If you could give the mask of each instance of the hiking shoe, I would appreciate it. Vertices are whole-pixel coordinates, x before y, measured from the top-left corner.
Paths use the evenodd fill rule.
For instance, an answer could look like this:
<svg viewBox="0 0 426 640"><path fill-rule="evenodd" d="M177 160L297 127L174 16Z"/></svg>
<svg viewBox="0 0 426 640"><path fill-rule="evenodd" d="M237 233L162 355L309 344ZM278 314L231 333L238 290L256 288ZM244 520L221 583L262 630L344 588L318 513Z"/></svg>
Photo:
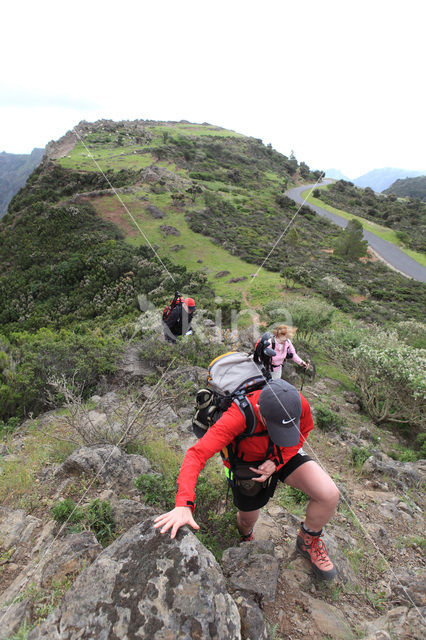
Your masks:
<svg viewBox="0 0 426 640"><path fill-rule="evenodd" d="M333 580L337 573L336 567L333 564L328 555L326 547L324 543L321 539L321 534L314 536L306 532L301 528L298 533L296 544L297 550L304 556L310 560L314 572L317 577L323 580Z"/></svg>
<svg viewBox="0 0 426 640"><path fill-rule="evenodd" d="M253 529L247 534L240 534L240 543L242 542L246 542L254 540Z"/></svg>

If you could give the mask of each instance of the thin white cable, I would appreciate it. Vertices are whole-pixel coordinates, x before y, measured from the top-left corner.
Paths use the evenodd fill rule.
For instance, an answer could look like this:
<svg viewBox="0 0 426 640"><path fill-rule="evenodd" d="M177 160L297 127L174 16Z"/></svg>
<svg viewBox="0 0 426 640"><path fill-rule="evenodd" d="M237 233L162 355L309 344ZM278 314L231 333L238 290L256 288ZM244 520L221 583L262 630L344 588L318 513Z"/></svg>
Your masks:
<svg viewBox="0 0 426 640"><path fill-rule="evenodd" d="M107 464L114 452L116 447L120 444L123 438L127 434L125 432L94 476L74 508L69 515L66 521L62 524L57 533L50 543L48 545L39 559L33 568L33 571L36 571L66 526L74 512L75 512L82 502L98 477ZM177 355L175 357L164 372L158 382L154 387L150 396L146 399L138 413L139 414L151 399L160 386L164 378L176 359ZM14 599L13 601L8 605L0 619L0 625L10 609L13 605Z"/></svg>
<svg viewBox="0 0 426 640"><path fill-rule="evenodd" d="M175 280L173 276L167 268L161 259L159 255L138 223L122 199L119 194L106 175L93 155L76 129L74 129L74 133L78 138L87 152L89 156L93 161L96 166L127 213L141 234L168 275L172 280L175 284Z"/></svg>
<svg viewBox="0 0 426 640"><path fill-rule="evenodd" d="M271 255L287 231L306 202L307 199L311 193L319 183L319 182L323 180L324 174L323 174L312 187L299 207L284 230L281 234L278 239L273 246L269 253L250 280L250 284L251 284Z"/></svg>

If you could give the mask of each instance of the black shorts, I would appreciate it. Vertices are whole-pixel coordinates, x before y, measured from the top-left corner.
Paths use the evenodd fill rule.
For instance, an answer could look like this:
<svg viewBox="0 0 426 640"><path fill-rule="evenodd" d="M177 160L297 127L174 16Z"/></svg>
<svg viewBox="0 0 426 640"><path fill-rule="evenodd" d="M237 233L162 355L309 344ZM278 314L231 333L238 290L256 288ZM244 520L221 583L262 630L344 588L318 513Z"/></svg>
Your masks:
<svg viewBox="0 0 426 640"><path fill-rule="evenodd" d="M229 481L233 494L233 501L235 506L241 511L251 511L259 509L267 504L270 498L273 497L278 481L284 482L288 476L300 466L306 462L312 460L308 455L303 452L295 455L277 472L271 476L266 487L261 490L257 495L253 496L243 495L233 483Z"/></svg>

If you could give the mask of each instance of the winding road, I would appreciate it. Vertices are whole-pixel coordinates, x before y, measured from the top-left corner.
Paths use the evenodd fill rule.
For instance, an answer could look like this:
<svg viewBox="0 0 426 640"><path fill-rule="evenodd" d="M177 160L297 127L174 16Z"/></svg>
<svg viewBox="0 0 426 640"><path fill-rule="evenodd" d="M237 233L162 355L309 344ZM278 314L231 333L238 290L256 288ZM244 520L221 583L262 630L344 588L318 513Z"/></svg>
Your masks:
<svg viewBox="0 0 426 640"><path fill-rule="evenodd" d="M422 282L426 282L426 268L415 261L396 246L387 241L364 229L363 234L369 245L377 255L381 259L394 269L409 277ZM313 188L330 183L326 180L321 183L306 185L288 190L285 195L294 201L299 204L304 204L321 216L323 216L343 228L347 226L348 220L317 206L303 201L302 193L308 189Z"/></svg>

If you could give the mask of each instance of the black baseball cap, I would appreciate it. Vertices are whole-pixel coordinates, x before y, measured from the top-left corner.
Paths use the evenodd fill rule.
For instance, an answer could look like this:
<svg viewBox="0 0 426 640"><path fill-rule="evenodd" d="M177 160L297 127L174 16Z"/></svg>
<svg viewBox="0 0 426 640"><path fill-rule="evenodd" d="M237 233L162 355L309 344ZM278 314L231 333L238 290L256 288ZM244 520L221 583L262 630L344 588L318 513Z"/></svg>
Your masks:
<svg viewBox="0 0 426 640"><path fill-rule="evenodd" d="M300 419L302 411L302 405L300 395L298 391L295 387L284 380L280 379L268 382L259 395L259 405L261 413L265 421L269 435L272 441L279 446L284 447L297 445L300 440Z"/></svg>

